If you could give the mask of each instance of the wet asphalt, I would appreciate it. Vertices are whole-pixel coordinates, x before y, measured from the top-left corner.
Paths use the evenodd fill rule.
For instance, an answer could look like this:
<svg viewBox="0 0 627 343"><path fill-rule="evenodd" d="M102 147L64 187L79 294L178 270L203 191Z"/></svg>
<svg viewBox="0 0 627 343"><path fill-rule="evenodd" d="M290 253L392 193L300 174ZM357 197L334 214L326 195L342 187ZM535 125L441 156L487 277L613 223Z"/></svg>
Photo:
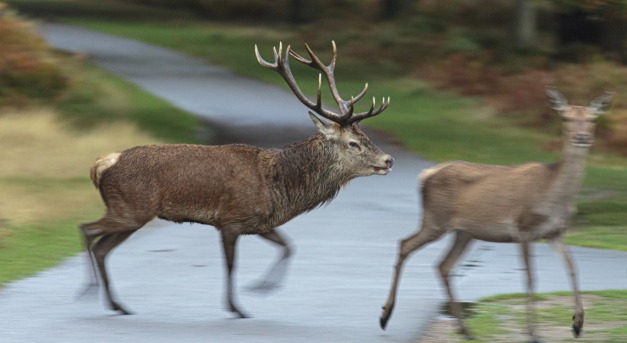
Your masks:
<svg viewBox="0 0 627 343"><path fill-rule="evenodd" d="M436 277L435 267L445 249L447 238L423 248L408 261L400 287L397 306L386 331L381 331L378 325L380 308L386 298L399 241L416 230L420 216L416 177L419 171L433 164L387 141L373 131L370 138L396 159L392 174L355 179L330 205L296 218L282 227L296 249L284 287L274 293L262 296L245 290L245 286L260 277L279 252L274 247L254 236L243 237L238 245L237 276L239 304L254 318L232 319L223 304L223 263L218 233L212 227L155 221L139 231L110 255L109 266L115 291L120 301L136 314L129 316L118 316L106 309L100 297L75 298L85 280L86 266L84 256L79 255L37 275L8 285L0 291L0 342L322 342L414 342L427 323L438 313L444 294ZM62 50L84 54L95 63L179 107L206 119L219 128L221 142L240 142L276 147L315 132L305 107L288 91L239 76L194 58L164 49L75 27L56 24L41 24L41 31L50 44ZM472 301L488 295L523 291L523 272L516 245L477 242L455 272L454 284L462 301ZM627 289L627 253L572 247L583 290ZM570 285L559 257L545 244L534 244L533 256L538 291L570 290ZM382 115L393 115L393 104ZM257 63L251 46L251 63ZM262 54L272 47L261 47Z"/></svg>

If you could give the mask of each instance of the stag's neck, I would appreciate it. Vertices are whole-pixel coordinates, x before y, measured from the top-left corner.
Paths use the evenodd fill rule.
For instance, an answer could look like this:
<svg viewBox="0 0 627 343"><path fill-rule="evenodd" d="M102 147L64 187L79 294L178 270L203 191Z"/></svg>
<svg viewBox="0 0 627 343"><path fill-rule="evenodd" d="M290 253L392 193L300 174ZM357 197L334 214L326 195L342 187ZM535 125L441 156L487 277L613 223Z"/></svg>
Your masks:
<svg viewBox="0 0 627 343"><path fill-rule="evenodd" d="M588 152L589 148L583 148L573 147L570 143L566 142L563 150L561 160L558 162L557 175L551 188L551 193L559 200L565 200L572 201L575 195L578 191L583 180Z"/></svg>
<svg viewBox="0 0 627 343"><path fill-rule="evenodd" d="M347 184L353 177L341 165L330 142L318 134L279 150L275 150L273 158L274 162L268 182L272 182L275 195L275 201L285 213L286 217L292 217L326 203L332 200L343 186Z"/></svg>

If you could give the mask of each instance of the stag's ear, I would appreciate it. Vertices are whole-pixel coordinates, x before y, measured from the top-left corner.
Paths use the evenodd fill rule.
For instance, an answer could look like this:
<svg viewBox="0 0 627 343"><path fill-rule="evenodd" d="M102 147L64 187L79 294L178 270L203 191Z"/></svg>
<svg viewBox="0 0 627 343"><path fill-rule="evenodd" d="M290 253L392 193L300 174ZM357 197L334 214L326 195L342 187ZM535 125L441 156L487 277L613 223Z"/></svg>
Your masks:
<svg viewBox="0 0 627 343"><path fill-rule="evenodd" d="M596 98L590 103L589 107L594 110L595 114L599 115L607 111L609 107L610 106L614 96L614 93L610 92L604 92L606 93Z"/></svg>
<svg viewBox="0 0 627 343"><path fill-rule="evenodd" d="M320 132L326 137L330 139L333 138L339 138L340 129L340 125L334 122L328 121L324 121L319 118L311 112L309 112L310 117Z"/></svg>
<svg viewBox="0 0 627 343"><path fill-rule="evenodd" d="M550 100L552 108L557 111L562 111L568 106L568 102L566 98L558 91L556 87L552 86L546 86L546 92Z"/></svg>

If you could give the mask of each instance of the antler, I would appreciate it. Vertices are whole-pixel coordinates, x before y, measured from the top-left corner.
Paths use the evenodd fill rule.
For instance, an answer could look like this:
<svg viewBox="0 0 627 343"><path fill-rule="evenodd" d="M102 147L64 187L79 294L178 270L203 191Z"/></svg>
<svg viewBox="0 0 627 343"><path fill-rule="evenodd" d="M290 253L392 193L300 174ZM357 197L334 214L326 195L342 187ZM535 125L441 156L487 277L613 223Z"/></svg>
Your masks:
<svg viewBox="0 0 627 343"><path fill-rule="evenodd" d="M379 114L387 108L390 102L390 98L383 98L380 106L375 110L375 100L373 96L371 108L366 112L354 113L354 104L364 96L368 88L367 82L364 88L357 96L351 98L351 100L343 100L338 92L335 79L334 72L337 54L336 44L332 40L333 55L329 65L323 64L306 43L305 46L311 59L309 60L292 51L289 45L287 46L284 57L282 54L282 43L279 44L278 53L276 47L273 47L274 55L274 63L270 63L264 60L259 53L257 46L255 44L255 51L258 62L263 66L276 71L285 79L289 87L300 101L308 107L320 115L343 126L347 126L365 119ZM289 66L289 59L290 55L298 61L322 72L319 76L317 98L315 103L308 99L302 92L298 86L293 76ZM321 100L322 74L324 74L328 82L333 97L340 109L340 114L336 113L323 108Z"/></svg>

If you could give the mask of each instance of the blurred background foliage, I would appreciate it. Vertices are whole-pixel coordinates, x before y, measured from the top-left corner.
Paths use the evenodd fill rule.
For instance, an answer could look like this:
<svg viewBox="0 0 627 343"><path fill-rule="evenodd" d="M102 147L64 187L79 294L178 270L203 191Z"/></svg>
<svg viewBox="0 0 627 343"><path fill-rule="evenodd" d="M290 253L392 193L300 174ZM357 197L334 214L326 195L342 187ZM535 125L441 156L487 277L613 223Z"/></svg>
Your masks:
<svg viewBox="0 0 627 343"><path fill-rule="evenodd" d="M28 22L19 19L15 13L8 9L6 5L0 3L0 44L1 48L0 57L0 105L16 105L23 104L29 100L50 100L60 95L68 87L69 79L62 71L56 59L42 38L38 34L34 25Z"/></svg>
<svg viewBox="0 0 627 343"><path fill-rule="evenodd" d="M294 33L315 48L326 48L330 36L342 47L342 54L360 59L364 64L360 70L361 75L373 69L386 77L407 76L423 80L436 87L468 96L481 97L502 115L513 118L519 125L553 133L559 129L546 105L544 85L557 85L571 99L586 101L606 90L627 94L625 40L627 9L626 0L383 0L242 0L232 1L210 0L37 0L7 1L27 13L40 18L53 18L57 15L116 20L154 21L164 20L184 22L188 19L270 26ZM0 101L17 101L23 96L48 98L58 96L69 83L42 49L36 38L29 40L17 38L18 44L0 58L1 75L6 81ZM618 97L611 116L600 118L598 147L627 156L627 104ZM29 24L19 24L13 17L4 15L2 30L13 30L2 35L4 40L30 30Z"/></svg>

